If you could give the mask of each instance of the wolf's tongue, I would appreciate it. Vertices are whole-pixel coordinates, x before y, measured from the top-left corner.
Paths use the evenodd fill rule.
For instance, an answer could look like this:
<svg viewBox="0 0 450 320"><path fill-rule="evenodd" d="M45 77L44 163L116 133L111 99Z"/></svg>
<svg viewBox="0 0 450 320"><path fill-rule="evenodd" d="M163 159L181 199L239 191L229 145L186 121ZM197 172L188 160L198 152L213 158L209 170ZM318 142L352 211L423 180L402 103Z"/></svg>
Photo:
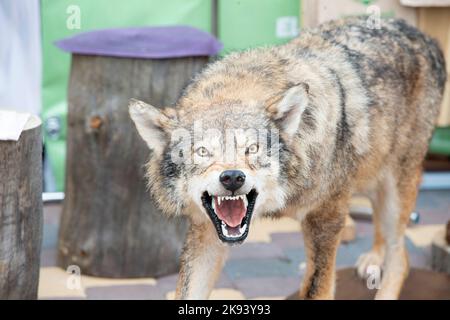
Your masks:
<svg viewBox="0 0 450 320"><path fill-rule="evenodd" d="M220 206L218 203L217 197L215 197L215 205L216 213L220 220L224 221L228 226L233 227L239 226L245 216L246 212L244 201L242 199L234 200L227 200L221 201Z"/></svg>

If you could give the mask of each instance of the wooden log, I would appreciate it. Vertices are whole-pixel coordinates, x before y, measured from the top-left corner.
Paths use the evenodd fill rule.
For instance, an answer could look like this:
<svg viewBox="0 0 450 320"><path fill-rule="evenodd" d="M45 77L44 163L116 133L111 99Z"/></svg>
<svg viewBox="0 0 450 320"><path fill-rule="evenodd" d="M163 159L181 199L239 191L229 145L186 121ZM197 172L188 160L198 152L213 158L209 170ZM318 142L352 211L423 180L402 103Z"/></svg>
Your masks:
<svg viewBox="0 0 450 320"><path fill-rule="evenodd" d="M28 121L18 141L0 141L0 299L36 299L38 289L41 245L42 237L42 147L41 122L38 117L31 116Z"/></svg>
<svg viewBox="0 0 450 320"><path fill-rule="evenodd" d="M138 135L128 113L128 102L130 98L137 98L161 107L175 103L181 92L191 79L208 61L208 57L196 57L156 60L119 58L100 56L75 55L73 57L68 99L69 103L65 198L59 234L58 263L63 269L70 265L79 265L82 274L109 277L135 277L158 276L177 272L180 254L186 231L186 220L180 218L169 221L155 206L147 192L144 167L149 155L148 147Z"/></svg>
<svg viewBox="0 0 450 320"><path fill-rule="evenodd" d="M432 269L439 272L444 272L450 275L450 245L446 239L447 227L436 233L435 237L433 239L431 248L432 250Z"/></svg>

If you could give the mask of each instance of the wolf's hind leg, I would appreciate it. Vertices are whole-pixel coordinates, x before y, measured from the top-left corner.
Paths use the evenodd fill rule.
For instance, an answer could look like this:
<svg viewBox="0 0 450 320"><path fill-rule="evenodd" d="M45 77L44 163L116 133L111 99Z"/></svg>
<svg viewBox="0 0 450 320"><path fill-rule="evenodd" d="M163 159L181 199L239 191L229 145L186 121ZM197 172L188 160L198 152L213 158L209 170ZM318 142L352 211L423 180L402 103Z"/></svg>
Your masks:
<svg viewBox="0 0 450 320"><path fill-rule="evenodd" d="M420 180L421 169L420 167L415 170L410 170L408 175L400 175L396 177L390 172L387 173L383 182L380 191L385 194L384 210L380 212L381 231L384 239L384 247L385 253L382 278L380 288L376 295L375 299L398 299L404 281L408 274L408 257L404 241L404 235L410 214L414 208Z"/></svg>
<svg viewBox="0 0 450 320"><path fill-rule="evenodd" d="M381 215L383 210L385 210L384 205L389 195L384 192L384 188L378 187L369 197L372 205L373 211L372 215L374 227L374 240L373 245L371 250L367 252L362 254L358 259L356 263L356 269L359 276L364 279L368 276L367 269L371 266L376 266L380 268L382 267L385 252L384 247L385 242L383 234L381 228Z"/></svg>
<svg viewBox="0 0 450 320"><path fill-rule="evenodd" d="M339 201L332 201L322 208L309 213L305 217L302 222L302 229L305 243L307 260L307 267L300 293L300 298L309 299L333 299L335 288L335 263L337 250L340 240L341 234L345 221L345 216L348 209L347 198L345 201L345 207L340 207Z"/></svg>
<svg viewBox="0 0 450 320"><path fill-rule="evenodd" d="M176 299L207 299L212 291L214 285L220 274L228 253L228 247L221 243L213 226L209 221L202 224L192 224L188 233L183 250L179 275L176 292Z"/></svg>

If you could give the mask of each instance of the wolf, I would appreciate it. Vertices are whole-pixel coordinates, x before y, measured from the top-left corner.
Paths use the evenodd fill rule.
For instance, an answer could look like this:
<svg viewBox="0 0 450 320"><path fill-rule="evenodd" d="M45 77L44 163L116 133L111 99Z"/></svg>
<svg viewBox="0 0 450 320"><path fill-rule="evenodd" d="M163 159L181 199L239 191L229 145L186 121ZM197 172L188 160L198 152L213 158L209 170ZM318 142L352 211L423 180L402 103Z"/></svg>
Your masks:
<svg viewBox="0 0 450 320"><path fill-rule="evenodd" d="M147 171L150 192L163 211L170 215L185 215L189 217L190 225L182 254L176 299L207 299L225 261L229 246L242 243L251 231L251 222L258 218L294 217L300 222L306 248L307 266L299 294L303 299L333 299L335 287L335 261L337 248L352 194L361 193L370 197L373 208L374 234L373 248L357 260L357 273L365 278L368 266L379 266L383 272L376 299L397 299L408 271L408 261L404 235L410 213L414 208L421 175L422 164L439 110L446 77L445 61L437 42L400 19L382 20L377 28L369 26L364 16L329 22L309 30L302 31L299 37L284 45L260 48L230 54L210 64L187 86L174 106L157 108L138 100L130 100L129 111L138 132L151 150Z"/></svg>

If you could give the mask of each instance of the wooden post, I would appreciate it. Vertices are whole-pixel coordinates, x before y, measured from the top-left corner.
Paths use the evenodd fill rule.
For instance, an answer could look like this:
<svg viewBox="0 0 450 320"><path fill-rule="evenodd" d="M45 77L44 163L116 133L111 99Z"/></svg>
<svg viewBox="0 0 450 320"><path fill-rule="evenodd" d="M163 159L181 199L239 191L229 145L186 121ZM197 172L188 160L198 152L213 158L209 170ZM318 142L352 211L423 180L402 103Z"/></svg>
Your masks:
<svg viewBox="0 0 450 320"><path fill-rule="evenodd" d="M27 123L18 141L0 141L0 299L36 299L39 279L40 255L42 236L42 148L41 121L36 117L32 116Z"/></svg>
<svg viewBox="0 0 450 320"><path fill-rule="evenodd" d="M356 226L355 222L349 214L347 214L345 218L345 224L343 230L341 234L341 242L346 243L354 241L356 238Z"/></svg>
<svg viewBox="0 0 450 320"><path fill-rule="evenodd" d="M435 237L433 239L431 247L432 251L432 269L439 272L444 272L450 275L450 243L448 238L449 236L450 220L446 227L436 233Z"/></svg>
<svg viewBox="0 0 450 320"><path fill-rule="evenodd" d="M174 103L190 80L208 61L208 57L194 57L154 60L78 55L74 53L69 88L68 128L65 197L59 235L58 264L65 269L70 265L79 265L83 274L108 277L134 277L159 276L176 272L186 229L186 221L182 219L172 219L168 221L152 202L146 186L144 165L149 157L148 147L138 135L128 113L128 102L130 98L136 98L161 107Z"/></svg>

